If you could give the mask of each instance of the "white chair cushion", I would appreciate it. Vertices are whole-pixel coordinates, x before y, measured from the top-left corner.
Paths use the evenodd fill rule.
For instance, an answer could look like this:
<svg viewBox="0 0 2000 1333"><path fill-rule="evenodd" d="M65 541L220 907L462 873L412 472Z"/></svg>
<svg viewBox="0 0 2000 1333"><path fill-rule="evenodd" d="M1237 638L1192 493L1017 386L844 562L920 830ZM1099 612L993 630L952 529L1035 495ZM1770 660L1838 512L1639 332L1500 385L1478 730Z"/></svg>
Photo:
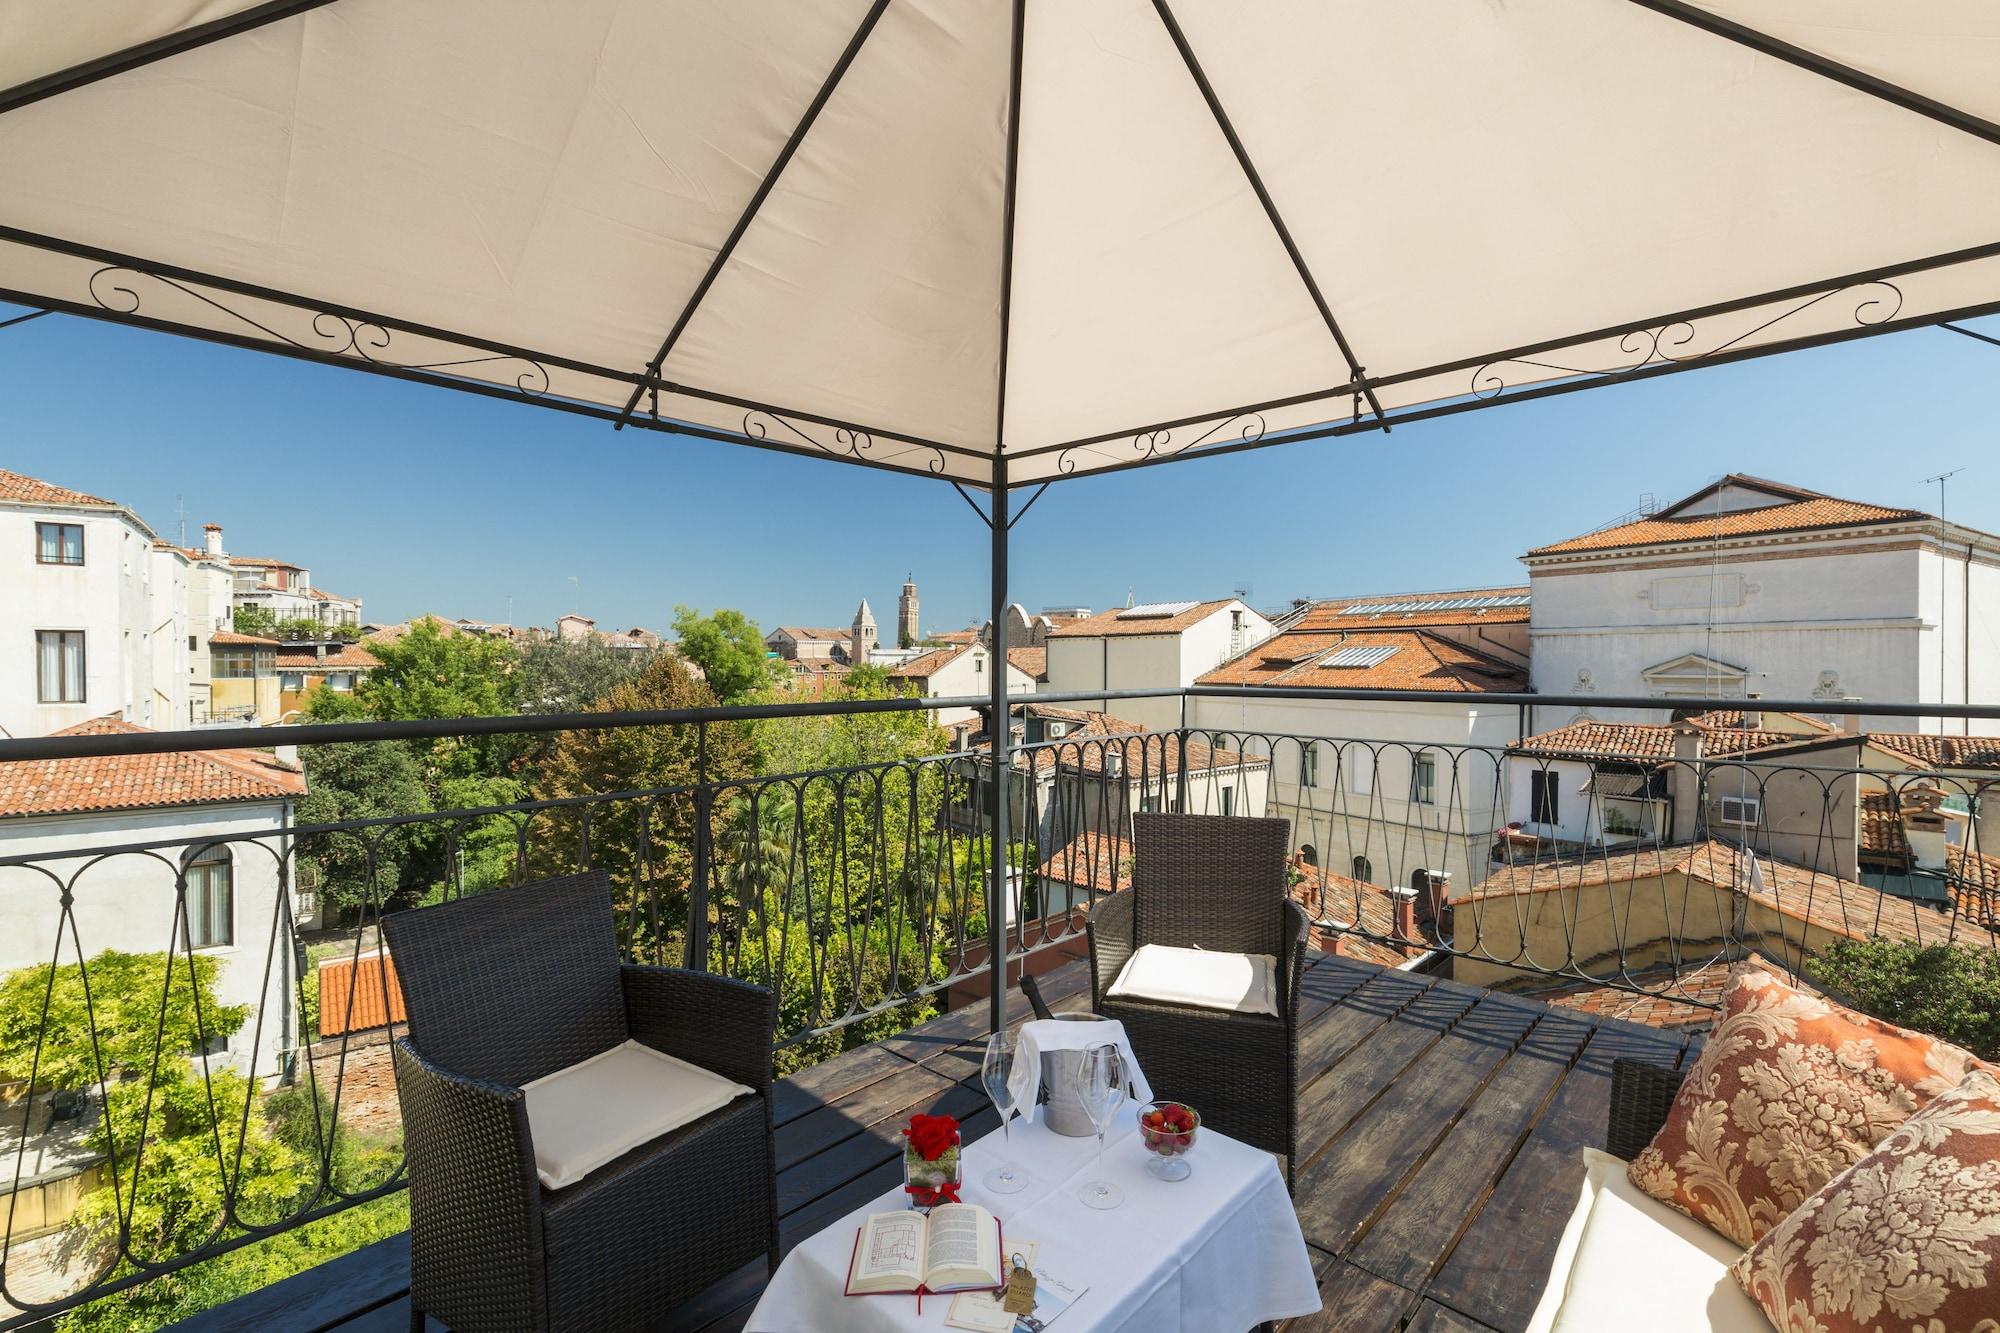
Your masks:
<svg viewBox="0 0 2000 1333"><path fill-rule="evenodd" d="M654 1140L755 1090L629 1039L617 1047L523 1085L538 1177L545 1187L560 1190L621 1155Z"/></svg>
<svg viewBox="0 0 2000 1333"><path fill-rule="evenodd" d="M1276 960L1273 955L1253 955L1148 944L1137 950L1107 992L1108 997L1134 997L1229 1012L1277 1015Z"/></svg>
<svg viewBox="0 0 2000 1333"><path fill-rule="evenodd" d="M1611 1328L1624 1333L1686 1333L1690 1330L1710 1330L1714 1333L1770 1333L1771 1325L1732 1277L1728 1268L1744 1251L1709 1228L1643 1193L1629 1181L1624 1160L1587 1148L1583 1150L1586 1171L1578 1203L1561 1240L1542 1298L1526 1333L1594 1333Z"/></svg>

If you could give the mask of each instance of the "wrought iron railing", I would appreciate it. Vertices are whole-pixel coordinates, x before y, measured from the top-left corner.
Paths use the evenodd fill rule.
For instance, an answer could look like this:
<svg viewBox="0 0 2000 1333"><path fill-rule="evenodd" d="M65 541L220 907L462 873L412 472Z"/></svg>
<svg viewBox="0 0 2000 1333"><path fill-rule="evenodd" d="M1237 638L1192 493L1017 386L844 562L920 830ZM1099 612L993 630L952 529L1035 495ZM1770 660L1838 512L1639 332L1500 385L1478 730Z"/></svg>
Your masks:
<svg viewBox="0 0 2000 1333"><path fill-rule="evenodd" d="M285 745L393 746L411 740L649 729L692 755L688 782L316 823L254 822L251 805L204 825L115 840L72 818L35 846L0 840L0 890L19 950L0 986L0 1144L14 1156L0 1284L14 1327L396 1192L404 1182L387 1044L402 1028L400 995L376 931L383 913L586 867L608 871L630 957L723 972L772 986L780 999L774 1058L783 1071L897 1030L991 986L988 808L997 774L984 749L753 775L714 761L732 729L782 720L925 711L942 701L888 700L738 709L286 728ZM1715 1003L1718 978L1752 954L1796 973L1842 937L1995 945L2000 919L2000 859L1985 855L1986 787L2000 779L2000 744L1837 736L1827 722L1776 719L1796 735L1711 720L1568 749L1560 739L1520 744L1543 697L1495 696L1484 707L1519 710L1506 737L1480 746L1203 725L1256 697L1366 705L1403 696L1351 692L1194 690L1162 695L1022 699L1004 788L1010 809L1003 939L1009 962L1081 954L1090 906L1130 883L1133 815L1146 810L1285 818L1291 827L1293 890L1315 923L1316 947L1570 1001L1580 991L1702 1009ZM273 732L57 737L0 744L0 762L269 742ZM1178 703L1181 725L1147 730L1094 709L1160 697ZM1997 710L1957 709L1958 729Z"/></svg>

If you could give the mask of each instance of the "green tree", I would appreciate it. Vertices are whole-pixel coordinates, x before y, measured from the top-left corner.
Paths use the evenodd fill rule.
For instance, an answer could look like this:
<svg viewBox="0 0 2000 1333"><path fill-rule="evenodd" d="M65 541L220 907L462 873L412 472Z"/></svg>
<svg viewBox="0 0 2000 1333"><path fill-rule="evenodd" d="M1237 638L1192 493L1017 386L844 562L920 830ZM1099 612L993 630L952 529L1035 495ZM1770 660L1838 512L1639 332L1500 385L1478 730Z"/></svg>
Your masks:
<svg viewBox="0 0 2000 1333"><path fill-rule="evenodd" d="M156 1039L168 1059L203 1046L205 1038L231 1034L247 1019L248 1007L220 1005L213 990L221 961L212 955L194 955L191 988L188 957L163 953L140 954L106 951L92 957L85 966L47 964L15 970L0 980L0 1080L27 1082L32 1070L36 1089L49 1091L87 1089L123 1071L145 1071L152 1062ZM199 1025L194 1002L200 997ZM167 967L172 958L171 987Z"/></svg>
<svg viewBox="0 0 2000 1333"><path fill-rule="evenodd" d="M635 943L668 958L678 957L683 942L693 863L695 797L690 790L556 808L537 815L529 840L530 870L537 875L570 872L584 861L608 869L621 894L621 909L630 913ZM708 724L704 765L700 727L688 725L562 732L542 760L533 791L538 800L605 795L626 791L692 788L704 770L710 783L743 777L750 771L751 748L743 728L731 723ZM618 687L583 711L608 712L713 707L716 697L675 654L656 654L636 680Z"/></svg>
<svg viewBox="0 0 2000 1333"><path fill-rule="evenodd" d="M580 711L640 675L650 655L612 647L599 642L550 639L530 644L521 650L508 684L513 710L526 715Z"/></svg>
<svg viewBox="0 0 2000 1333"><path fill-rule="evenodd" d="M234 608L232 620L234 631L239 634L261 637L274 637L277 627L276 615L267 607L256 604L246 604Z"/></svg>
<svg viewBox="0 0 2000 1333"><path fill-rule="evenodd" d="M1905 940L1873 939L1834 941L1812 965L1812 979L1823 987L1848 997L1855 1007L1876 1017L1957 1043L1985 1060L2000 1058L2000 953L1990 948L1951 943L1921 945Z"/></svg>
<svg viewBox="0 0 2000 1333"><path fill-rule="evenodd" d="M330 824L428 812L435 808L411 742L380 741L301 746L309 790L296 807L299 825ZM352 831L309 834L299 840L298 852L318 865L323 912L347 919L370 902L371 869L377 906L407 885L436 878L436 866L427 860L440 836L435 828L415 823Z"/></svg>
<svg viewBox="0 0 2000 1333"><path fill-rule="evenodd" d="M376 720L450 719L503 714L511 710L508 678L516 657L510 643L474 634L449 631L434 618L426 617L414 622L401 637L372 643L370 650L380 663L358 685L354 695Z"/></svg>
<svg viewBox="0 0 2000 1333"><path fill-rule="evenodd" d="M737 610L723 607L708 617L687 606L677 606L674 626L679 652L700 669L714 695L724 703L741 703L771 684L777 675L758 626Z"/></svg>

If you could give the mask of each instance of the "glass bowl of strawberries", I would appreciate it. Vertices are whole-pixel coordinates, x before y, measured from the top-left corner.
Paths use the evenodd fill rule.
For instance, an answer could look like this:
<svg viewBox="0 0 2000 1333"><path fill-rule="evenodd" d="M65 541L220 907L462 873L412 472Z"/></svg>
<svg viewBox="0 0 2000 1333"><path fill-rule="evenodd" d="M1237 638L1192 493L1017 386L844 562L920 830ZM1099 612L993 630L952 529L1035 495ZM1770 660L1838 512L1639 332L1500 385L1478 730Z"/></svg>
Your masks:
<svg viewBox="0 0 2000 1333"><path fill-rule="evenodd" d="M1149 1102L1141 1111L1139 1125L1142 1144L1151 1156L1147 1170L1160 1180L1175 1181L1187 1178L1192 1170L1185 1157L1193 1146L1200 1121L1197 1113L1184 1103L1167 1100Z"/></svg>

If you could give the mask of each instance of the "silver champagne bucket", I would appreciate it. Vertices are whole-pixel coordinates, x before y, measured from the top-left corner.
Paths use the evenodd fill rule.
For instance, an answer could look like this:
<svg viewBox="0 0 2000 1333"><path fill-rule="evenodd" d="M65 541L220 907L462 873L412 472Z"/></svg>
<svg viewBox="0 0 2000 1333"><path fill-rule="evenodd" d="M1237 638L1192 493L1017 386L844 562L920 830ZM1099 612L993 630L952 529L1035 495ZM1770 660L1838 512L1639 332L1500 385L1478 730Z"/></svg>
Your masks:
<svg viewBox="0 0 2000 1333"><path fill-rule="evenodd" d="M1044 1122L1054 1132L1071 1137L1094 1137L1096 1132L1078 1096L1078 1051L1053 1051L1040 1054ZM1063 1022L1103 1021L1100 1014L1071 1012L1053 1015L1044 1021Z"/></svg>

